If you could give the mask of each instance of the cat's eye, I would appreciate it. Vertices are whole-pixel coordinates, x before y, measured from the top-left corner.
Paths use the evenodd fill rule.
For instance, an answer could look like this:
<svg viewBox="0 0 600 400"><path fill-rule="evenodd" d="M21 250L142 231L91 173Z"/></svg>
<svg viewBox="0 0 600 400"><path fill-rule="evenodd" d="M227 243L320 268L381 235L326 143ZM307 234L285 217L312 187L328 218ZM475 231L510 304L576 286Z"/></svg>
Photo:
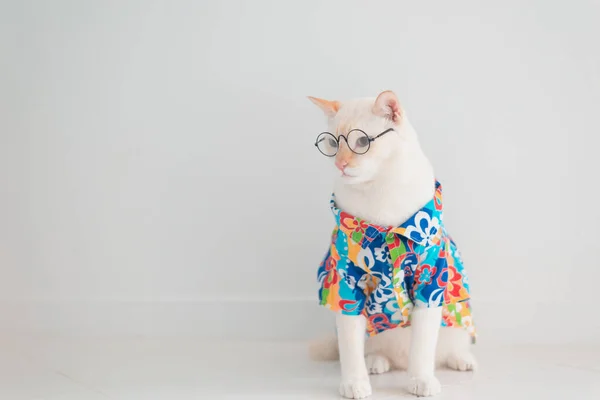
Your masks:
<svg viewBox="0 0 600 400"><path fill-rule="evenodd" d="M359 138L356 141L355 148L360 149L358 148L363 148L368 147L370 142L368 137L364 136Z"/></svg>
<svg viewBox="0 0 600 400"><path fill-rule="evenodd" d="M317 138L315 145L322 154L329 157L334 157L337 153L338 147L338 143L337 139L333 134L326 132L322 132Z"/></svg>
<svg viewBox="0 0 600 400"><path fill-rule="evenodd" d="M354 153L359 154L364 154L369 150L370 146L371 140L368 136L364 131L358 129L354 129L349 132L347 136L347 142L349 147Z"/></svg>

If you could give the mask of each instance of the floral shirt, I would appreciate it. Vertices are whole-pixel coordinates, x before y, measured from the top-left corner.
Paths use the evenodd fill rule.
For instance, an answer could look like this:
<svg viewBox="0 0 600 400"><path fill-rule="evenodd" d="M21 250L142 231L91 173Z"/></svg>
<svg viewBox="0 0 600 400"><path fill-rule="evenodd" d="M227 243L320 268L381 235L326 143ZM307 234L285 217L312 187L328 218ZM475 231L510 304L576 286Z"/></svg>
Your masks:
<svg viewBox="0 0 600 400"><path fill-rule="evenodd" d="M338 312L348 315L364 315L367 320L367 335L372 336L390 328L408 326L410 322L410 312L413 307L443 307L442 326L462 327L468 330L474 340L476 335L471 316L469 284L457 246L447 232L442 221L442 187L437 181L434 198L401 225L396 227L374 225L338 209L333 194L330 202L336 223L329 248L318 270L320 304Z"/></svg>

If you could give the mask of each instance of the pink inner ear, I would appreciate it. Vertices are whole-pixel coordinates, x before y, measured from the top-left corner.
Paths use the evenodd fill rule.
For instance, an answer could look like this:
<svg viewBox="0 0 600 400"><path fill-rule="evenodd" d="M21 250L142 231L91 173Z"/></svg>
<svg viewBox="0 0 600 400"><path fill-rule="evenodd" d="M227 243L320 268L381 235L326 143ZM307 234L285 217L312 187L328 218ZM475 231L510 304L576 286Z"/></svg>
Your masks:
<svg viewBox="0 0 600 400"><path fill-rule="evenodd" d="M393 121L397 123L399 122L401 115L400 107L399 102L395 94L391 91L383 91L377 98L374 105L373 109L373 113L380 116L388 118Z"/></svg>

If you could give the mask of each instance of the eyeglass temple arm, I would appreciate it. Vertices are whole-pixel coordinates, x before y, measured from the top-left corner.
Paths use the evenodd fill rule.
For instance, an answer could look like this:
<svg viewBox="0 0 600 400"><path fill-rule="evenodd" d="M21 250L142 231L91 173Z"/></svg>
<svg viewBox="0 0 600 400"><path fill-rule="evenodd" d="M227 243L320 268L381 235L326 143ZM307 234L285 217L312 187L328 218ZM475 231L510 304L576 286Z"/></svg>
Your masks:
<svg viewBox="0 0 600 400"><path fill-rule="evenodd" d="M390 128L388 129L374 137L375 138L371 138L370 141L373 141L378 138L391 131L392 131L396 130L394 128Z"/></svg>

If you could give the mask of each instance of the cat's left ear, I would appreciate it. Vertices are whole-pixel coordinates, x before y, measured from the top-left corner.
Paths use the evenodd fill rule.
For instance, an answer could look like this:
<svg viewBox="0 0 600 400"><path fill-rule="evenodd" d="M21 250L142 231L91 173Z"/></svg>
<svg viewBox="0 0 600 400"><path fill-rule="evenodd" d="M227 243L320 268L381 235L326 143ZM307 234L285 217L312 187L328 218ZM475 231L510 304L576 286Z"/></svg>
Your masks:
<svg viewBox="0 0 600 400"><path fill-rule="evenodd" d="M341 107L341 103L337 101L331 101L323 99L308 96L308 99L315 104L320 108L321 108L326 115L331 118L335 116Z"/></svg>
<svg viewBox="0 0 600 400"><path fill-rule="evenodd" d="M391 91L385 91L380 93L376 100L372 110L372 112L376 115L387 118L394 122L394 123L399 124L402 116L402 112L397 96Z"/></svg>

